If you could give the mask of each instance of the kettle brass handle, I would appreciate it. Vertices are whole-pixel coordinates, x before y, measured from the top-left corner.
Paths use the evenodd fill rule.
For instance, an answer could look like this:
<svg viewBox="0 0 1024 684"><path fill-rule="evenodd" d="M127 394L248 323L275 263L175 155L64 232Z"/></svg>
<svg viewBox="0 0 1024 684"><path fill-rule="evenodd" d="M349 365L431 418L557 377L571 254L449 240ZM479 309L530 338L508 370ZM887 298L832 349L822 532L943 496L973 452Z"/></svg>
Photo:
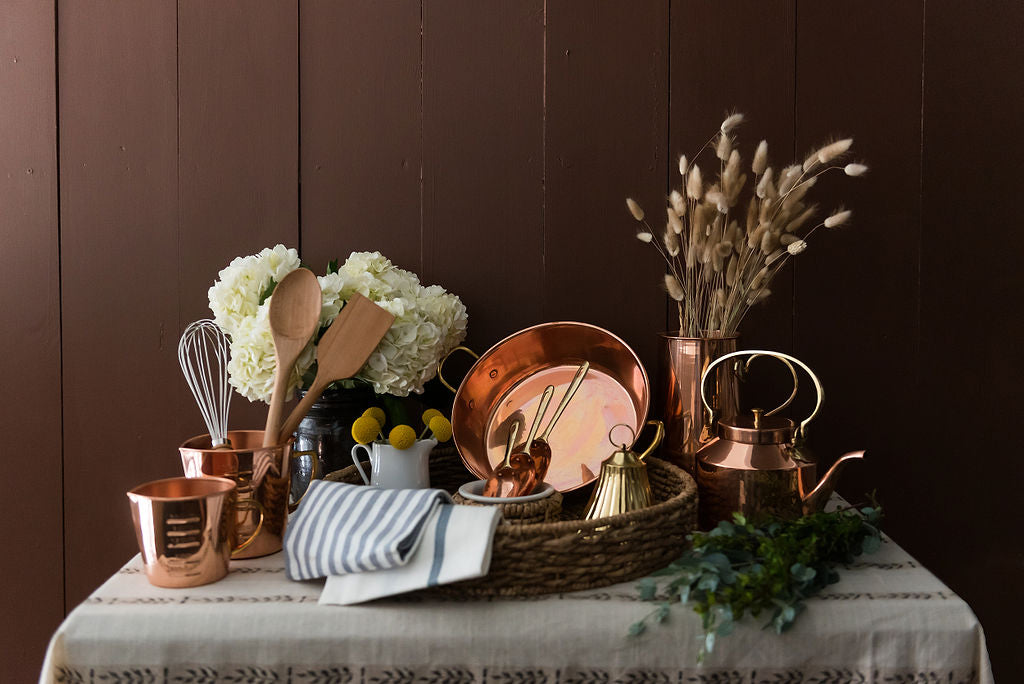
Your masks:
<svg viewBox="0 0 1024 684"><path fill-rule="evenodd" d="M787 367L791 374L793 382L793 387L789 396L782 404L764 413L765 416L771 416L776 414L788 407L797 396L799 387L799 377L793 365L786 359L773 356L768 356L768 358L775 358L782 361ZM744 364L744 372L749 372L750 364L755 359L767 355L755 353L750 356Z"/></svg>
<svg viewBox="0 0 1024 684"><path fill-rule="evenodd" d="M818 413L823 402L824 396L824 390L818 378L808 366L797 358L781 352L761 350L741 350L724 355L713 362L705 369L701 377L700 388L702 402L713 423L714 417L714 411L708 402L705 391L706 379L717 365L729 359L742 356L757 356L761 355L773 357L783 362L792 362L804 370L814 383L817 395L816 404L810 415L801 422L796 434L799 438L805 436L806 427Z"/></svg>

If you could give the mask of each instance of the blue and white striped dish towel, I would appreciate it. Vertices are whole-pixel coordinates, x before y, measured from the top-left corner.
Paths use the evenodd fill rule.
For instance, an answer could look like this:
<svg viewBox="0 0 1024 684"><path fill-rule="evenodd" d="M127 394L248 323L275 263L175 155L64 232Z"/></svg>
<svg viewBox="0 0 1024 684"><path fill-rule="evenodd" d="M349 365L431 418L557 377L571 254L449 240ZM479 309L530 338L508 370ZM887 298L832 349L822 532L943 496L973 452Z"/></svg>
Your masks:
<svg viewBox="0 0 1024 684"><path fill-rule="evenodd" d="M350 604L422 588L486 575L489 569L494 531L501 516L497 507L456 506L446 492L436 489L381 489L314 480L298 509L289 521L284 540L286 575L294 580L328 577L320 599L320 604Z"/></svg>

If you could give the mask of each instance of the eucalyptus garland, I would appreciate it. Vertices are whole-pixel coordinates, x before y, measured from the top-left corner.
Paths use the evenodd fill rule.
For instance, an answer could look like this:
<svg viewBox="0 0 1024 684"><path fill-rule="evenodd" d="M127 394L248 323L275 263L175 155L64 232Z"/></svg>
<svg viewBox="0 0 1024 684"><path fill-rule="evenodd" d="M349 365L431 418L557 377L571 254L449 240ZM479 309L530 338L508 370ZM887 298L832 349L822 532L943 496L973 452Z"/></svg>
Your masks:
<svg viewBox="0 0 1024 684"><path fill-rule="evenodd" d="M753 521L737 513L732 522L722 521L712 531L690 534L692 546L682 557L639 583L638 588L642 600L660 601L656 609L629 628L629 634L634 637L645 631L648 622L665 622L673 602L689 603L702 620L703 634L698 663L713 649L716 637L730 635L736 623L748 613L755 618L770 611L771 616L765 627L781 633L789 629L806 606L804 600L840 578L836 565L851 563L860 553L871 553L879 548L881 508L872 506L812 514L790 521L770 517Z"/></svg>

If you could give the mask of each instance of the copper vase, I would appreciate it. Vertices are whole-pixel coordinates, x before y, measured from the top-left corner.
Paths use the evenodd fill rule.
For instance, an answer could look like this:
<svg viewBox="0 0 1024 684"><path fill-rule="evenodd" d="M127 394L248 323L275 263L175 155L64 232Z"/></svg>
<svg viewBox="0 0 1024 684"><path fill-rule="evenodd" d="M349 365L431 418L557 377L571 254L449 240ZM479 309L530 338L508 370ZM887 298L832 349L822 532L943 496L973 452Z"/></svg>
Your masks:
<svg viewBox="0 0 1024 684"><path fill-rule="evenodd" d="M665 437L662 447L662 456L693 475L695 468L695 453L712 438L708 418L702 404L699 384L703 372L716 359L737 349L738 337L685 337L666 332L659 334L658 371L656 378L655 415L661 417L665 426ZM721 365L716 369L715 378L708 378L707 395L718 416L733 417L738 413L737 376L730 370Z"/></svg>

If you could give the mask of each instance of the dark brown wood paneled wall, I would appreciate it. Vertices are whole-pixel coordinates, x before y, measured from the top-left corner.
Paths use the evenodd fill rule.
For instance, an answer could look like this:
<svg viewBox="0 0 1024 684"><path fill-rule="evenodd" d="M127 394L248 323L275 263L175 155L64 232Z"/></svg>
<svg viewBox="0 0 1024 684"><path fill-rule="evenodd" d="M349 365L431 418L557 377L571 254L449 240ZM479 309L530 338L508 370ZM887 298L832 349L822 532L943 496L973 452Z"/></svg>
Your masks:
<svg viewBox="0 0 1024 684"><path fill-rule="evenodd" d="M58 168L56 131L55 14L53 5L32 0L0 2L0 252L5 266L0 271L0 364L3 392L0 401L0 427L7 442L0 458L5 474L3 494L0 498L0 520L4 520L4 552L0 554L0 652L0 682L30 681L37 673L45 644L63 616L63 543L61 464L60 285L58 242Z"/></svg>
<svg viewBox="0 0 1024 684"><path fill-rule="evenodd" d="M829 178L815 193L825 212L842 200L855 210L853 225L819 235L742 327L742 344L794 351L818 370L830 395L813 435L815 450L828 463L844 449L868 448L870 460L849 470L842 489L853 498L875 487L889 514L890 533L973 605L986 628L999 680L1024 667L1024 649L1012 616L1024 610L1018 591L1024 559L1014 502L1022 466L1011 445L1020 373L1012 352L1021 332L1021 234L1015 227L1024 138L1014 118L1024 109L1020 88L1024 5L1005 3L981 11L947 0L907 2L635 0L345 0L37 2L14 0L0 5L0 232L6 264L0 294L6 334L0 346L8 392L1 411L7 434L33 450L10 450L4 462L16 483L2 502L4 519L33 521L8 530L1 639L26 655L0 659L0 681L31 681L56 622L135 551L124 491L140 481L178 473L177 443L204 429L176 365L176 343L185 324L207 314L206 291L230 259L280 242L297 248L316 270L354 250L380 250L398 264L460 294L470 309L470 345L481 350L512 331L543 320L576 319L604 325L629 340L653 372L656 333L674 323L659 284L660 258L637 240L623 198L635 197L659 226L664 194L679 183L676 159L699 148L733 107L749 115L737 137L746 159L764 137L776 167L799 158L829 136L854 135L856 154L873 167L865 179ZM260 424L263 411L236 397L232 424Z"/></svg>
<svg viewBox="0 0 1024 684"><path fill-rule="evenodd" d="M182 437L183 396L176 356L179 292L185 289L178 272L177 119L176 6L173 0L149 3L58 3L60 169L60 221L62 327L65 604L70 611L131 551L134 538L125 491L143 481L172 474L169 464Z"/></svg>

